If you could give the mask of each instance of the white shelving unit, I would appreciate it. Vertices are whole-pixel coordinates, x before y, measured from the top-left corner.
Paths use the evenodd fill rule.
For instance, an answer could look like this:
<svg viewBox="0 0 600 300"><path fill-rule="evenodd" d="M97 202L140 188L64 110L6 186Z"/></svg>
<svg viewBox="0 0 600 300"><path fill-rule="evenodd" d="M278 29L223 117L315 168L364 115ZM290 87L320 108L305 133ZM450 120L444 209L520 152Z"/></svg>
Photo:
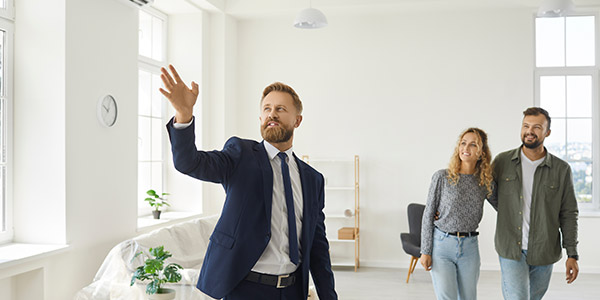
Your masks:
<svg viewBox="0 0 600 300"><path fill-rule="evenodd" d="M353 159L312 159L306 155L301 158L323 174L325 178L325 222L330 249L332 266L337 266L354 267L355 271L360 267L360 199L359 170L359 155L354 155ZM338 239L338 230L343 227L350 227L354 229L354 239ZM352 246L354 246L354 253L352 253Z"/></svg>

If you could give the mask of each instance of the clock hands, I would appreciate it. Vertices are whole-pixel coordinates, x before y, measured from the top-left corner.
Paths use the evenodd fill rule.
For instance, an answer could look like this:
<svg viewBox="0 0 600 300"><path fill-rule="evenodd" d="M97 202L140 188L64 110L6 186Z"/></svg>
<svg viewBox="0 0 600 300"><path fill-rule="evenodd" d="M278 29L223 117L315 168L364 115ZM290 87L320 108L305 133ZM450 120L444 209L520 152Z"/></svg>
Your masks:
<svg viewBox="0 0 600 300"><path fill-rule="evenodd" d="M107 95L100 99L98 103L97 109L98 117L101 123L106 126L109 127L113 126L116 120L117 116L117 106L113 97L109 95Z"/></svg>

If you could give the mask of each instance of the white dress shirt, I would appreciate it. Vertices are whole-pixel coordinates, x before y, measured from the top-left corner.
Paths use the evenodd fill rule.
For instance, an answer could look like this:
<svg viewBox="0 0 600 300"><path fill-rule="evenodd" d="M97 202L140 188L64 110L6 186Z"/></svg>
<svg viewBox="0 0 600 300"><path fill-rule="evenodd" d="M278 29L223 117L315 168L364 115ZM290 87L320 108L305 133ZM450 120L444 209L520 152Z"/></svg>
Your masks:
<svg viewBox="0 0 600 300"><path fill-rule="evenodd" d="M291 262L289 255L289 237L287 209L281 166L281 160L277 155L280 151L275 147L264 140L264 146L269 158L273 173L273 189L271 215L271 238L266 248L257 262L252 269L253 271L266 274L279 275L293 273L298 267ZM294 207L300 262L302 261L301 243L300 239L302 231L303 207L303 199L301 181L297 163L293 157L293 147L285 151L288 157L287 161L290 173L290 177L293 193ZM175 129L184 129L191 125L192 121L185 123L173 123Z"/></svg>
<svg viewBox="0 0 600 300"><path fill-rule="evenodd" d="M256 272L277 275L293 273L298 267L291 262L289 255L289 242L287 210L281 167L281 160L277 155L280 151L268 142L264 141L264 145L273 171L273 189L271 215L271 238L266 248L252 270ZM302 188L298 166L292 154L293 150L291 148L285 151L288 156L287 161L289 168L294 201L294 207L298 244L298 248L301 249L301 243L300 239L302 230L303 204ZM299 257L302 262L302 254L300 250Z"/></svg>

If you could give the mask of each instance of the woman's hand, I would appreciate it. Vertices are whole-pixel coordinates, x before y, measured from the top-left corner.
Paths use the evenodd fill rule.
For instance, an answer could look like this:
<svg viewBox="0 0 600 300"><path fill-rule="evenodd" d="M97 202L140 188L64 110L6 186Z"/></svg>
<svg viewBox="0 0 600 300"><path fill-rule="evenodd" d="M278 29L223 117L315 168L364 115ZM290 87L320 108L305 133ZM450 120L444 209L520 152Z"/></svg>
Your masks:
<svg viewBox="0 0 600 300"><path fill-rule="evenodd" d="M431 255L422 254L420 258L421 265L423 266L426 271L430 271L431 269L432 263L432 259Z"/></svg>

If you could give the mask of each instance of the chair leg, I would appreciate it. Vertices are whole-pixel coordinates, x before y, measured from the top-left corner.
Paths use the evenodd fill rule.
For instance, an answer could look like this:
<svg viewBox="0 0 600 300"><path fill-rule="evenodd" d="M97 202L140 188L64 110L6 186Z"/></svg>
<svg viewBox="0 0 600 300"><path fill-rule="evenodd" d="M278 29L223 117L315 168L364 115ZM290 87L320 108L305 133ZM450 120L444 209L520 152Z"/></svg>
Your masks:
<svg viewBox="0 0 600 300"><path fill-rule="evenodd" d="M418 259L420 259L416 257L412 257L414 258L414 262L412 266L411 273L411 274L415 272L414 271L418 262Z"/></svg>
<svg viewBox="0 0 600 300"><path fill-rule="evenodd" d="M408 273L406 283L410 282L409 281L410 276L413 271L414 273L414 270L416 266L418 260L419 259L411 255L411 259L410 264L408 269Z"/></svg>

